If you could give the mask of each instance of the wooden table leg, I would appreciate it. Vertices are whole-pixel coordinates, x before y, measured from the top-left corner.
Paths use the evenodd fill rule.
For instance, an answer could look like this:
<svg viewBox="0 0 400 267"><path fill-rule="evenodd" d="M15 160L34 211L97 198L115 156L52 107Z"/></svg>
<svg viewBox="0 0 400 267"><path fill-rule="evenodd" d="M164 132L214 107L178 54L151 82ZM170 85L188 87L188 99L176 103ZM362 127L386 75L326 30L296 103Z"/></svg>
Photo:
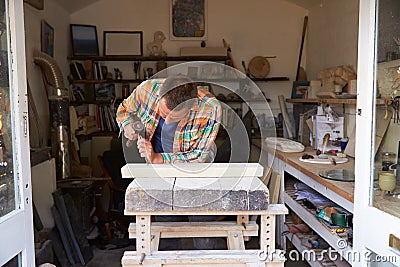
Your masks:
<svg viewBox="0 0 400 267"><path fill-rule="evenodd" d="M245 228L247 227L245 226L249 224L249 215L237 215L237 223L241 225L243 225L244 229ZM244 236L244 241L249 241L250 239L250 237L248 236Z"/></svg>
<svg viewBox="0 0 400 267"><path fill-rule="evenodd" d="M244 240L242 231L228 231L228 243L227 241L228 249L231 250L245 250Z"/></svg>
<svg viewBox="0 0 400 267"><path fill-rule="evenodd" d="M265 251L264 252L266 253L273 252L275 251L275 215L261 215L261 220L260 241L260 249Z"/></svg>
<svg viewBox="0 0 400 267"><path fill-rule="evenodd" d="M151 234L151 251L158 251L159 247L160 238L161 232L156 232Z"/></svg>
<svg viewBox="0 0 400 267"><path fill-rule="evenodd" d="M151 216L149 215L137 215L136 218L136 250L138 254L138 255L142 255L144 252L144 255L151 255Z"/></svg>

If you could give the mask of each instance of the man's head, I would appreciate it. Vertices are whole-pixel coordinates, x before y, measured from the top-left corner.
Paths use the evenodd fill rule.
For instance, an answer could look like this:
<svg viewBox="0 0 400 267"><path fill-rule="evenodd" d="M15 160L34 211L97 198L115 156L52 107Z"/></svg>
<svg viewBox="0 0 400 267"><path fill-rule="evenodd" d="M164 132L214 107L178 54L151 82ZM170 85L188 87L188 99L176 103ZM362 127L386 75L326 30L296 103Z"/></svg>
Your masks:
<svg viewBox="0 0 400 267"><path fill-rule="evenodd" d="M193 100L197 98L197 88L193 82L189 79L185 77L181 76L176 76L167 78L164 83L159 92L160 98L159 106L161 115L165 120L168 116L168 122L173 122L178 121L182 119L186 116L188 111L193 104Z"/></svg>

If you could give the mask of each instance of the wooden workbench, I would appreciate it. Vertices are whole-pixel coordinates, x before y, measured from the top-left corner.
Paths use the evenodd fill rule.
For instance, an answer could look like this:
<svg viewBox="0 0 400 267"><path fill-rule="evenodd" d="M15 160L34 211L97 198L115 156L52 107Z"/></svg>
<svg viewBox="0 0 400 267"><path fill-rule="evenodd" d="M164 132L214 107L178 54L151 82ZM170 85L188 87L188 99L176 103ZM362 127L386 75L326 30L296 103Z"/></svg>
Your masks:
<svg viewBox="0 0 400 267"><path fill-rule="evenodd" d="M354 169L355 160L351 157L347 163L334 165L316 164L303 162L298 159L305 153L315 155L315 151L308 147L304 152L294 153L286 153L276 150L274 156L286 163L302 172L320 184L326 187L345 199L354 204L354 182L343 182L326 179L320 177L319 172L329 169ZM374 207L391 214L400 217L400 199L391 197L378 189L374 191ZM269 153L273 153L265 144L262 148ZM261 148L261 143L258 140L252 143ZM400 194L400 186L397 186L395 192ZM378 186L376 181L375 187Z"/></svg>
<svg viewBox="0 0 400 267"><path fill-rule="evenodd" d="M351 202L354 203L354 182L344 182L331 180L319 177L319 173L322 171L334 169L354 169L354 159L348 157L348 162L340 164L332 165L334 164L321 164L309 163L301 161L298 159L305 153L315 156L315 151L308 147L304 152L294 153L288 153L277 151L275 152L275 156L291 166L295 168L308 176L313 179L320 184L324 186Z"/></svg>
<svg viewBox="0 0 400 267"><path fill-rule="evenodd" d="M345 199L353 203L354 203L354 182L343 182L326 179L320 177L318 173L325 170L336 169L354 169L354 163L355 163L353 158L349 158L348 162L340 164L335 165L331 164L321 164L309 163L298 160L305 152L311 155L315 155L315 150L309 147L307 147L305 151L296 153L287 153L276 150L274 151L266 146L265 144L261 144L261 140L254 140L252 143L258 147L266 151L269 155L273 155L280 160L294 168L303 173L320 184L326 187Z"/></svg>

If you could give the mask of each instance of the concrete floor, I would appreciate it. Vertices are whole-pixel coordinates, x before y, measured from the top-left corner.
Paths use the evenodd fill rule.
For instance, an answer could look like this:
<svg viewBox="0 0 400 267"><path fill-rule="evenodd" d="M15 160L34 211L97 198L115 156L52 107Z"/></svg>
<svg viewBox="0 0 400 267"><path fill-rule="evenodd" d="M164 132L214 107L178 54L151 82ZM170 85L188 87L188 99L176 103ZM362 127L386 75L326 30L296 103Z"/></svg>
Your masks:
<svg viewBox="0 0 400 267"><path fill-rule="evenodd" d="M133 245L123 248L116 249L110 250L103 250L96 248L98 247L93 247L94 256L90 262L85 266L90 267L105 267L103 266L112 267L121 267L121 261L124 251L135 250L135 246ZM310 265L305 262L293 262L287 261L284 266L291 267L306 267ZM247 248L256 248L258 243L258 238L252 238L246 245ZM218 241L220 247L226 245Z"/></svg>

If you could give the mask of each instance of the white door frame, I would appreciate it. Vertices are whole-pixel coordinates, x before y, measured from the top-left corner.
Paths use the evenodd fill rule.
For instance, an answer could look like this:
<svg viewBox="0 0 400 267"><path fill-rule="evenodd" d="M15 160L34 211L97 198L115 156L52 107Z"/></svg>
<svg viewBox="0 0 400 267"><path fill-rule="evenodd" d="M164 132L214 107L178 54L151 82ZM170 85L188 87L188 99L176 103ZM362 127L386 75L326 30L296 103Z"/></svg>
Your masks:
<svg viewBox="0 0 400 267"><path fill-rule="evenodd" d="M356 126L355 180L354 233L354 243L353 248L354 252L368 256L368 251L371 250L377 254L383 256L397 257L396 265L400 265L400 254L389 248L389 234L392 233L399 237L400 233L400 218L397 218L376 208L372 207L370 193L373 186L373 175L375 131L375 108L374 97L376 94L374 89L377 74L376 71L376 54L375 50L376 42L375 38L376 20L376 0L360 0L359 23L358 58L358 72L357 89L358 87ZM352 266L369 266L368 257L361 261L354 261Z"/></svg>
<svg viewBox="0 0 400 267"><path fill-rule="evenodd" d="M27 89L26 78L25 44L23 4L23 0L5 0L8 5L8 15L10 34L10 43L9 48L12 57L10 87L10 99L12 116L13 134L13 158L15 181L16 203L16 209L8 214L0 218L0 266L16 256L19 255L21 266L35 266L34 237L33 229L32 200L30 172L29 138L28 121Z"/></svg>

